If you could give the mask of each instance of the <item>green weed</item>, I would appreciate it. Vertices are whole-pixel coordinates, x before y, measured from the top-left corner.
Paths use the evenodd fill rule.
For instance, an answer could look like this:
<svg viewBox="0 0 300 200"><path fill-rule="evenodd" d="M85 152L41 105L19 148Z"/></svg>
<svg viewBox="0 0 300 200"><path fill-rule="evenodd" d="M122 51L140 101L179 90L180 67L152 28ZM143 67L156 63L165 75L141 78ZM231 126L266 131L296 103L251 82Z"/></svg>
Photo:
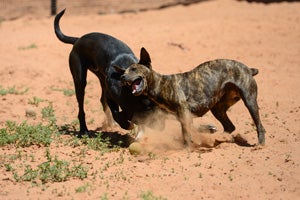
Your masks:
<svg viewBox="0 0 300 200"><path fill-rule="evenodd" d="M10 163L6 163L8 164L4 164L4 166L7 172L8 171L14 171L14 169Z"/></svg>
<svg viewBox="0 0 300 200"><path fill-rule="evenodd" d="M32 43L32 44L25 46L21 46L17 49L22 50L36 49L38 46L36 44Z"/></svg>
<svg viewBox="0 0 300 200"><path fill-rule="evenodd" d="M73 89L64 89L56 88L53 86L52 85L50 89L53 91L64 92L62 93L66 96L71 96L75 95L75 90Z"/></svg>
<svg viewBox="0 0 300 200"><path fill-rule="evenodd" d="M149 152L148 155L149 159L153 160L157 158L157 155L155 153L151 152Z"/></svg>
<svg viewBox="0 0 300 200"><path fill-rule="evenodd" d="M69 162L68 162L64 160L59 160L55 155L54 159L50 154L50 152L48 148L46 151L46 155L47 161L39 165L38 165L36 169L32 168L32 166L28 165L25 166L25 169L23 174L19 176L15 171L14 173L14 177L17 182L24 181L31 181L36 182L34 181L40 180L43 184L49 182L62 182L66 181L71 178L76 178L83 179L87 177L87 174L88 170L80 164L78 165L70 166Z"/></svg>
<svg viewBox="0 0 300 200"><path fill-rule="evenodd" d="M100 197L100 200L108 200L109 198L108 199L108 195L109 194L105 193Z"/></svg>
<svg viewBox="0 0 300 200"><path fill-rule="evenodd" d="M102 134L100 133L101 134L97 134L96 137L92 138L90 138L87 136L83 136L83 138L81 140L82 144L86 145L89 149L95 150L97 151L101 151L103 153L112 151L111 150L111 145L108 139L109 138L105 139L102 138Z"/></svg>
<svg viewBox="0 0 300 200"><path fill-rule="evenodd" d="M166 200L168 199L160 196L159 197L152 195L154 194L150 191L145 191L147 192L142 192L140 196L142 198L140 199L147 200Z"/></svg>
<svg viewBox="0 0 300 200"><path fill-rule="evenodd" d="M22 124L18 124L15 122L7 121L6 123L6 127L1 129L0 130L0 146L8 145L9 144L13 144L17 146L18 147L27 147L32 145L45 146L49 146L52 141L52 134L57 131L51 126L47 125L45 126L40 123L36 125L29 125L26 121L21 123Z"/></svg>
<svg viewBox="0 0 300 200"><path fill-rule="evenodd" d="M78 193L82 193L87 191L89 187L90 188L91 187L89 183L85 183L85 184L75 189L75 192Z"/></svg>
<svg viewBox="0 0 300 200"><path fill-rule="evenodd" d="M52 103L49 103L49 105L43 108L42 108L41 112L43 120L44 119L49 119L55 117L55 113L54 115L55 112L53 108Z"/></svg>
<svg viewBox="0 0 300 200"><path fill-rule="evenodd" d="M56 126L56 122L55 111L54 112L53 106L51 102L49 102L49 105L43 108L42 108L41 112L42 116L43 119L48 120L49 124L53 126Z"/></svg>
<svg viewBox="0 0 300 200"><path fill-rule="evenodd" d="M33 98L28 100L28 104L35 105L37 107L40 105L38 104L44 101L44 100L35 96Z"/></svg>
<svg viewBox="0 0 300 200"><path fill-rule="evenodd" d="M3 88L0 84L0 95L3 96L8 94L21 95L26 93L29 89L27 88L23 89L25 90L20 91L15 88L15 86L10 87L6 88Z"/></svg>

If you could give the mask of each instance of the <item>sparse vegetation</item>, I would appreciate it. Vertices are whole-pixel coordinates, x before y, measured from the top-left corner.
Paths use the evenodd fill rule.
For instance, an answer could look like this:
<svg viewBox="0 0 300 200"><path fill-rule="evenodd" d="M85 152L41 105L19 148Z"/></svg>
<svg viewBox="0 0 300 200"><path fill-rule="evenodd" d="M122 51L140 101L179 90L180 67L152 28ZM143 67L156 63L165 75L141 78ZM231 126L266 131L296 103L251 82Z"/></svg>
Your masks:
<svg viewBox="0 0 300 200"><path fill-rule="evenodd" d="M154 195L151 191L145 191L143 192L142 192L140 196L142 198L140 199L147 200L166 200L168 199L160 196L158 197Z"/></svg>
<svg viewBox="0 0 300 200"><path fill-rule="evenodd" d="M17 49L22 50L26 50L39 48L38 47L36 44L32 43L32 44L25 46L21 46Z"/></svg>
<svg viewBox="0 0 300 200"><path fill-rule="evenodd" d="M32 145L45 146L49 146L52 140L51 136L55 133L56 133L56 129L51 126L47 125L43 125L40 123L36 125L30 125L25 121L20 124L11 121L7 121L6 124L6 128L4 128L0 129L0 146L8 145L9 144L13 144L17 147L27 147Z"/></svg>
<svg viewBox="0 0 300 200"><path fill-rule="evenodd" d="M62 93L66 96L71 96L75 95L75 90L73 89L65 89L55 88L53 85L51 88L52 91L64 92Z"/></svg>
<svg viewBox="0 0 300 200"><path fill-rule="evenodd" d="M3 88L0 84L0 95L3 96L8 94L21 95L26 93L29 89L27 88L24 89L20 91L21 90L17 90L15 86L10 87L6 88Z"/></svg>
<svg viewBox="0 0 300 200"><path fill-rule="evenodd" d="M50 101L49 105L43 108L42 108L41 112L42 116L42 118L48 121L51 125L52 126L56 126L56 121L55 112L53 108L52 104Z"/></svg>
<svg viewBox="0 0 300 200"><path fill-rule="evenodd" d="M49 105L42 109L42 116L48 123L45 124L41 123L34 125L29 124L25 121L19 124L11 121L7 121L4 127L0 129L0 146L6 146L8 145L16 147L16 154L7 156L7 155L0 156L1 163L0 168L4 168L8 172L12 172L12 177L16 182L27 181L34 183L40 182L44 184L50 182L61 182L69 180L71 178L76 178L83 179L87 177L88 170L87 169L82 162L81 159L85 157L89 148L100 152L102 156L104 153L118 150L120 148L113 148L108 139L103 139L101 133L96 134L94 138L89 138L87 135L82 138L72 137L63 138L60 133L61 127L57 126L56 121L55 112L51 103ZM76 160L69 161L60 159L56 156L52 156L48 147L53 143L81 148L77 156L80 160ZM28 147L33 145L47 148L45 155L47 161L41 163L36 166L33 162L36 158L31 154L22 154L23 151L17 149ZM122 155L114 162L119 163L123 163L125 158ZM87 189L88 186L76 189L76 191L79 192ZM22 164L14 165L15 162L22 162ZM109 168L105 163L103 168ZM65 129L69 129L69 126L65 126ZM19 172L21 168L23 171ZM120 174L124 177L125 175Z"/></svg>
<svg viewBox="0 0 300 200"><path fill-rule="evenodd" d="M44 101L44 100L35 96L33 98L28 100L28 104L34 105L34 106L38 107L40 103Z"/></svg>
<svg viewBox="0 0 300 200"><path fill-rule="evenodd" d="M90 189L91 185L89 183L85 183L85 184L75 189L76 193L82 193L87 191L89 187Z"/></svg>
<svg viewBox="0 0 300 200"><path fill-rule="evenodd" d="M82 164L72 166L68 161L63 160L59 160L56 155L54 158L50 155L50 153L49 149L46 149L46 155L47 161L40 164L35 168L34 168L30 165L26 165L24 171L23 175L19 175L13 170L14 175L14 179L18 182L23 181L33 181L40 180L43 184L49 182L62 182L67 180L71 178L76 178L83 179L87 177L87 172L88 172L86 168L82 166Z"/></svg>

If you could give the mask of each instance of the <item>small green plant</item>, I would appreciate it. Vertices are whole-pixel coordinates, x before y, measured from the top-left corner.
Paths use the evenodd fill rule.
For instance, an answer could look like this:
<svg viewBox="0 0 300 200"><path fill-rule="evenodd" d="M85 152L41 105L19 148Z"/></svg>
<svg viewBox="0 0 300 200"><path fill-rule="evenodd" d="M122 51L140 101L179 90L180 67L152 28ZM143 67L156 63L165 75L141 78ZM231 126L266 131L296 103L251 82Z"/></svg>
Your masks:
<svg viewBox="0 0 300 200"><path fill-rule="evenodd" d="M157 155L155 153L151 152L149 152L148 155L149 159L152 159L153 160L157 158Z"/></svg>
<svg viewBox="0 0 300 200"><path fill-rule="evenodd" d="M52 103L49 103L49 105L43 108L42 108L41 112L43 120L44 119L48 119L56 116L54 114L55 112L53 108Z"/></svg>
<svg viewBox="0 0 300 200"><path fill-rule="evenodd" d="M73 89L64 89L56 88L53 86L51 86L51 90L53 91L64 92L62 93L66 96L71 96L75 95L75 90Z"/></svg>
<svg viewBox="0 0 300 200"><path fill-rule="evenodd" d="M81 139L82 144L85 144L88 148L93 150L100 151L103 153L110 152L112 148L111 149L111 145L109 141L109 138L105 139L102 138L102 134L100 133L95 136L97 137L92 138L87 137L89 136L83 136L82 141Z"/></svg>
<svg viewBox="0 0 300 200"><path fill-rule="evenodd" d="M33 43L32 44L25 46L21 46L17 49L22 50L36 49L37 47L37 45Z"/></svg>
<svg viewBox="0 0 300 200"><path fill-rule="evenodd" d="M48 120L49 124L53 126L56 126L56 122L55 111L54 112L53 106L51 102L49 102L49 105L43 108L42 108L41 112L42 116L43 119Z"/></svg>
<svg viewBox="0 0 300 200"><path fill-rule="evenodd" d="M109 194L105 193L100 197L100 200L109 200L108 195Z"/></svg>
<svg viewBox="0 0 300 200"><path fill-rule="evenodd" d="M3 96L8 94L21 95L26 93L29 89L27 88L23 89L25 90L20 91L15 88L15 86L9 87L5 89L6 88L3 88L0 84L0 95Z"/></svg>
<svg viewBox="0 0 300 200"><path fill-rule="evenodd" d="M142 192L140 196L142 198L140 199L147 200L166 200L168 199L160 196L159 197L152 195L154 194L150 191L145 191L147 192Z"/></svg>
<svg viewBox="0 0 300 200"><path fill-rule="evenodd" d="M82 193L87 191L89 187L91 187L89 183L85 183L85 184L75 189L76 193Z"/></svg>
<svg viewBox="0 0 300 200"><path fill-rule="evenodd" d="M21 181L19 180L26 181L30 181L36 179L38 175L38 171L33 169L32 168L30 165L26 165L25 168L24 173L21 177L20 176L18 180Z"/></svg>
<svg viewBox="0 0 300 200"><path fill-rule="evenodd" d="M267 174L272 176L274 174L271 172L267 172L269 173Z"/></svg>
<svg viewBox="0 0 300 200"><path fill-rule="evenodd" d="M7 163L8 164L4 164L6 171L14 171L14 170L11 164Z"/></svg>
<svg viewBox="0 0 300 200"><path fill-rule="evenodd" d="M72 89L64 89L63 92L64 95L67 96L73 96L75 93L76 92Z"/></svg>
<svg viewBox="0 0 300 200"><path fill-rule="evenodd" d="M44 101L44 100L35 96L33 98L28 100L28 104L35 105L37 107L40 105L38 104Z"/></svg>

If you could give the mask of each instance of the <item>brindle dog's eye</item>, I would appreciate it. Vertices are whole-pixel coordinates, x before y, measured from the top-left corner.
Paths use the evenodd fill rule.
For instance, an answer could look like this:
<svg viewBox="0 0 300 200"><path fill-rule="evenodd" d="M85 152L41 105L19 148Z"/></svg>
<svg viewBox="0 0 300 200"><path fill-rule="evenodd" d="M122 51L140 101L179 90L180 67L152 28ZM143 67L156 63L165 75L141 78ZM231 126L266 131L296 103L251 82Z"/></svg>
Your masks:
<svg viewBox="0 0 300 200"><path fill-rule="evenodd" d="M136 68L131 68L131 71L134 72L136 71Z"/></svg>

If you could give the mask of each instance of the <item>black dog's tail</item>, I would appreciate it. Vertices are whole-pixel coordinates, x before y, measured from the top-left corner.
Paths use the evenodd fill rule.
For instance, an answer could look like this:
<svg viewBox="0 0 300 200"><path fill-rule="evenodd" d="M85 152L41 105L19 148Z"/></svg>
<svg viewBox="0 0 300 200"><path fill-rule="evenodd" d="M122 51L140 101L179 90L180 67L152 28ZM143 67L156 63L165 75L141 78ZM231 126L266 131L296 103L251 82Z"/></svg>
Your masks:
<svg viewBox="0 0 300 200"><path fill-rule="evenodd" d="M74 44L78 39L79 38L67 36L62 33L59 25L60 18L64 15L65 9L63 10L59 13L56 16L54 22L54 27L55 33L58 39L63 42L66 43L70 44Z"/></svg>
<svg viewBox="0 0 300 200"><path fill-rule="evenodd" d="M259 72L259 70L255 68L250 68L252 76L254 76L258 74Z"/></svg>

